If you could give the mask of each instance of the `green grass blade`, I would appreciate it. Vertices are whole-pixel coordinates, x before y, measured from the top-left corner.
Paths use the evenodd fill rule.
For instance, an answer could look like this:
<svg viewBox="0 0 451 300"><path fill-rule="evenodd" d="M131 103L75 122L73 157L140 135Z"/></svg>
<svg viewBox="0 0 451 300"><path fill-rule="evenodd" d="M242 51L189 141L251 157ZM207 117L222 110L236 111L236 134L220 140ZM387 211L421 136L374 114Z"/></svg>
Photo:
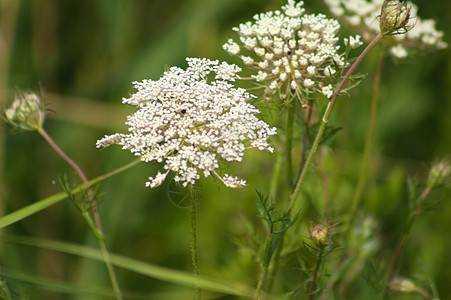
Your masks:
<svg viewBox="0 0 451 300"><path fill-rule="evenodd" d="M61 201L67 197L67 193L63 192L51 196L11 213L0 218L0 229L19 221L29 216L55 204Z"/></svg>
<svg viewBox="0 0 451 300"><path fill-rule="evenodd" d="M0 229L19 221L31 215L47 208L65 199L69 195L65 192L60 192L62 193L55 194L37 202L4 216L0 218ZM72 195L78 193L89 188L93 185L103 180L127 169L131 167L139 162L139 159L132 162L105 175L99 176L89 181L78 186L71 191Z"/></svg>
<svg viewBox="0 0 451 300"><path fill-rule="evenodd" d="M114 265L121 268L140 274L163 281L186 286L194 287L196 283L203 289L216 292L235 295L245 297L251 297L253 293L253 289L244 285L236 283L231 283L216 279L208 279L202 276L199 281L190 273L170 269L154 265L134 259L119 255L111 254L111 260ZM87 258L103 262L103 257L100 250L84 246L44 239L38 239L20 236L6 237L2 235L1 239L5 241L22 244L65 253Z"/></svg>
<svg viewBox="0 0 451 300"><path fill-rule="evenodd" d="M60 192L62 193L55 194L51 196L32 204L11 213L0 218L0 229L19 221L29 216L45 209L63 200L68 196L66 192ZM98 177L90 181L75 188L72 192L74 194L84 189L86 189L97 182L102 178Z"/></svg>
<svg viewBox="0 0 451 300"><path fill-rule="evenodd" d="M0 276L7 279L26 283L32 285L38 286L42 289L58 293L70 295L89 296L94 296L97 298L102 297L102 299L107 298L115 299L116 296L112 288L93 286L77 286L58 280L33 276L31 275L9 270L2 269L0 272ZM168 296L171 299L184 299L188 297L188 294L180 292L155 294L129 291L123 291L123 294L126 299L166 299Z"/></svg>

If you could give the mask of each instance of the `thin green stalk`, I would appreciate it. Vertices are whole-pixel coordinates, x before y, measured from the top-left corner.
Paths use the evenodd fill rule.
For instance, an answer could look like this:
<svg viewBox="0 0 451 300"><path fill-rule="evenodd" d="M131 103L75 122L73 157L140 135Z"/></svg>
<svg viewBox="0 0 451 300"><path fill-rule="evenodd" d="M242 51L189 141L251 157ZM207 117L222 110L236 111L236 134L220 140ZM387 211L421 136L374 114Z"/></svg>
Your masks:
<svg viewBox="0 0 451 300"><path fill-rule="evenodd" d="M355 218L359 207L361 202L362 194L367 181L368 171L370 163L371 151L373 147L374 137L374 132L376 120L377 110L380 88L380 82L382 74L384 60L386 52L385 49L383 51L377 67L373 83L373 91L372 95L371 104L370 116L364 149L363 158L357 185L354 195L352 203L352 207L351 211L350 220L348 227L352 227Z"/></svg>
<svg viewBox="0 0 451 300"><path fill-rule="evenodd" d="M363 58L368 52L384 35L380 34L375 37L363 51L357 59L352 65L347 72L340 83L338 87L335 91L327 106L323 116L321 124L314 141L297 183L295 189L290 198L289 208L288 206L289 211L292 211L303 182L306 176L314 157L316 151L322 138L331 113L335 104L339 94L346 84L351 74L352 74Z"/></svg>
<svg viewBox="0 0 451 300"><path fill-rule="evenodd" d="M413 225L418 215L420 214L422 207L424 201L431 190L430 187L426 187L419 199L415 210L411 211L409 215L404 229L403 234L397 246L390 268L390 273L389 277L391 280L395 274L400 256Z"/></svg>
<svg viewBox="0 0 451 300"><path fill-rule="evenodd" d="M308 139L310 128L310 124L312 113L312 105L308 105L307 108L305 123L305 127L303 136L301 152L301 157L299 165L297 177L295 178L299 178L306 160L306 155L307 149Z"/></svg>
<svg viewBox="0 0 451 300"><path fill-rule="evenodd" d="M274 239L274 235L272 229L270 229L270 233L266 242L264 257L262 265L262 269L260 275L260 276L253 299L256 300L260 299L260 295L266 278L268 273L269 267L271 260L271 248L273 247Z"/></svg>
<svg viewBox="0 0 451 300"><path fill-rule="evenodd" d="M92 191L90 188L89 194L92 201L91 206L92 213L94 217L95 222L93 223L87 212L83 212L83 216L96 237L103 254L105 264L106 264L112 285L114 291L117 299L123 299L117 280L111 260L110 255L107 249L102 228L99 214L97 208L97 204ZM68 156L64 152L53 140L42 127L38 129L38 132L48 143L77 173L85 184L89 181L86 176L80 167Z"/></svg>
<svg viewBox="0 0 451 300"><path fill-rule="evenodd" d="M199 283L200 276L199 263L198 253L197 238L197 200L194 195L193 186L191 185L189 190L191 203L190 209L191 211L191 257L192 259L193 273L196 278L196 283L194 299L201 299L201 289Z"/></svg>
<svg viewBox="0 0 451 300"><path fill-rule="evenodd" d="M424 190L420 196L417 204L414 210L410 212L402 235L400 239L396 248L395 253L389 268L388 283L385 287L384 296L388 294L390 282L395 278L396 272L400 256L411 230L414 223L418 215L420 214L422 207L424 201L432 189L428 185ZM431 297L426 297L428 300Z"/></svg>
<svg viewBox="0 0 451 300"><path fill-rule="evenodd" d="M324 251L325 247L323 246L321 246L319 250L319 251L316 262L312 280L309 290L309 300L312 300L314 297L319 270L321 265Z"/></svg>
<svg viewBox="0 0 451 300"><path fill-rule="evenodd" d="M268 293L271 292L272 287L279 267L280 258L284 243L285 235L281 233L281 237L279 241L276 249L273 256L274 256L273 261L274 262L272 266L269 270L269 274L267 282L267 290L266 290Z"/></svg>
<svg viewBox="0 0 451 300"><path fill-rule="evenodd" d="M285 145L286 164L287 176L287 181L289 185L289 187L291 190L294 183L293 175L292 158L292 152L293 130L294 110L294 106L295 102L291 101L289 104L287 118L287 131Z"/></svg>
<svg viewBox="0 0 451 300"><path fill-rule="evenodd" d="M277 199L277 195L279 187L280 178L280 174L281 174L284 156L284 154L282 151L278 151L276 161L274 167L272 176L270 184L270 193L269 193L272 199Z"/></svg>

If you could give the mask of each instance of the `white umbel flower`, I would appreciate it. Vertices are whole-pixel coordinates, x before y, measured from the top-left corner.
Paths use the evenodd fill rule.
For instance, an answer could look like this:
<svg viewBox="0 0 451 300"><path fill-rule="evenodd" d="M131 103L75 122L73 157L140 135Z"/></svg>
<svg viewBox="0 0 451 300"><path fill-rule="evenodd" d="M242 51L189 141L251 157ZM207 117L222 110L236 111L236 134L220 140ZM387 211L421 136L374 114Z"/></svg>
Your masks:
<svg viewBox="0 0 451 300"><path fill-rule="evenodd" d="M318 92L325 95L329 95L329 90L324 91L323 87L327 86L333 79L328 69L342 68L346 66L343 53L338 45L339 39L337 35L340 25L336 20L328 19L325 15L319 14L304 15L303 1L287 0L289 2L279 10L255 15L253 22L247 22L232 29L240 35L238 42L231 39L222 47L231 55L238 56L239 53L247 52L248 56L240 56L243 60L244 64L252 70L256 70L257 75L250 76L260 82L267 81L267 86L272 90L281 90L285 91L296 86L300 88ZM348 38L351 48L361 45L360 36ZM252 64L249 57L253 58ZM236 51L241 48L241 52Z"/></svg>
<svg viewBox="0 0 451 300"><path fill-rule="evenodd" d="M219 158L228 162L241 161L245 150L249 148L255 148L272 152L273 148L268 144L267 139L276 134L276 130L255 116L260 111L247 102L255 97L243 89L234 87L230 82L238 78L237 73L242 70L235 65L197 58L187 58L188 66L186 70L176 67L170 68L158 81L148 80L133 83L138 91L129 98L124 98L123 103L138 107L138 111L128 117L126 124L129 128L129 134L118 133L104 137L97 142L98 148L116 144L122 145L123 149L129 150L143 161L148 162L155 161L164 163L164 171L149 179L145 186L152 188L161 185L170 171L175 173L174 180L185 186L196 182L202 173L205 177L212 175L218 176L225 185L231 187L240 187L246 185L244 180L228 175L220 176L215 170L219 168ZM210 78L215 78L210 83Z"/></svg>

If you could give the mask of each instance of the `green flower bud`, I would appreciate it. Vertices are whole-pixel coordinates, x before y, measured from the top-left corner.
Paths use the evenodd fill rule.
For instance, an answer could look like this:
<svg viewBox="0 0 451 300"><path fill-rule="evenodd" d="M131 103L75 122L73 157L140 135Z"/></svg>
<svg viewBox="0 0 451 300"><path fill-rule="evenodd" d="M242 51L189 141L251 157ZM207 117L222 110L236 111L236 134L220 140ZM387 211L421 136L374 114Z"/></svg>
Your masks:
<svg viewBox="0 0 451 300"><path fill-rule="evenodd" d="M407 25L410 19L410 7L407 7L407 3L396 0L385 0L382 7L380 17L379 15L380 29L381 33L385 35L401 34L406 32L411 29Z"/></svg>
<svg viewBox="0 0 451 300"><path fill-rule="evenodd" d="M5 111L6 120L13 126L21 129L28 130L37 130L41 128L43 124L45 116L45 111L44 107L39 98L36 94L32 93L24 92L26 93L21 93L16 97L11 106L7 109Z"/></svg>

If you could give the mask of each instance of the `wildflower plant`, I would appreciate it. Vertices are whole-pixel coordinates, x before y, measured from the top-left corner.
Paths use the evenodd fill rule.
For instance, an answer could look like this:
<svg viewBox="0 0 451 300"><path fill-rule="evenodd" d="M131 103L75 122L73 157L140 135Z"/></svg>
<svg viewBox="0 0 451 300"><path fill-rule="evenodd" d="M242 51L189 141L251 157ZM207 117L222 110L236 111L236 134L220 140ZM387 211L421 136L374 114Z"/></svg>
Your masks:
<svg viewBox="0 0 451 300"><path fill-rule="evenodd" d="M298 95L299 101L304 101L299 93L318 92L330 99L333 94L333 76L347 65L344 50L340 50L338 33L340 26L337 20L327 18L324 14L304 14L303 1L297 3L293 0L289 0L287 5L282 6L282 10L272 11L255 15L254 22L249 21L232 29L239 34L239 43L230 38L223 47L229 54L240 57L245 65L256 73L251 76L257 83L264 85L272 91L282 91L282 98L291 90ZM355 36L344 40L352 49L361 45L360 36Z"/></svg>
<svg viewBox="0 0 451 300"><path fill-rule="evenodd" d="M436 22L432 19L423 19L418 16L418 7L410 1L404 2L400 2L396 0L387 1L381 0L325 0L325 2L334 16L346 23L362 36L364 41L368 42L380 32L380 24L387 24L388 18L391 18L390 11L400 8L406 13L407 9L410 16L401 27L401 31L395 30L394 33L406 33L404 34L395 34L389 44L389 52L391 56L397 59L402 59L419 52L428 52L443 49L447 47L447 43L442 40L444 33L436 29ZM385 12L381 12L381 7L386 8ZM377 22L380 17L381 23Z"/></svg>
<svg viewBox="0 0 451 300"><path fill-rule="evenodd" d="M395 158L371 160L371 149L385 149L372 144L379 87L383 82L382 71L387 52L398 58L410 56L413 50L435 50L447 47L432 21L418 19L416 7L408 2L393 0L326 0L337 21L322 14L307 14L302 1L289 0L278 10L257 14L253 20L232 28L239 36L222 46L230 55L240 59L252 75L243 78L237 65L203 58L187 58L187 68L169 67L157 80L133 81L134 91L121 102L135 108L125 121L128 131L106 135L95 143L98 149L117 144L137 158L124 166L89 180L83 171L56 143L44 129L45 107L41 98L32 93L20 93L5 111L4 119L15 128L37 132L76 173L83 183L76 187L66 176L60 176L63 191L18 209L19 202L4 207L15 211L0 216L0 230L65 199L71 200L98 241L99 250L46 240L40 242L19 237L16 244L33 245L103 261L110 279L112 290L96 288L93 279L92 298L114 295L118 299L130 298L134 291L122 295L120 286L127 290L115 275L114 267L189 288L164 292L168 297L201 299L205 290L209 298L218 296L260 299L355 299L371 295L384 300L394 293L417 293L429 299L440 299L431 281L427 288L415 274L407 274L405 253L417 219L438 205L441 189L450 187L451 169L449 159L437 160L422 178L408 181L407 169L414 169L414 160L395 162ZM135 246L121 249L121 254L110 255L102 226L100 210L107 204L113 220L121 222L124 214L117 213L116 197L98 203L97 184L141 162L155 165L155 171L141 187L141 192L134 189L133 204L126 207L127 213L139 207L148 207L148 201L160 200L163 190L152 190L170 179L166 195L178 210L178 200L190 200L191 250L192 272L150 265L154 257L147 252L149 243L143 243L137 254L145 253L146 262L122 255ZM374 79L370 93L352 93L363 106L372 101L360 172L356 170L358 154L349 152L360 139L337 139L340 151L328 151L335 143L324 146L338 130L332 117L335 105L346 91L357 86L363 75L355 74L365 56L374 49L378 51L365 66ZM129 237L130 229L142 228L158 231L158 238L185 237L187 231L179 230L179 225L185 218L175 218L157 225L167 214L155 215L155 210L142 210L137 224L120 223L124 226L113 239L119 241ZM230 174L229 165L243 160L247 149L275 152L266 162L260 156L253 158L254 177L246 178L249 182ZM231 190L220 195L214 190L204 190L198 184L202 177L210 177L230 188L257 187L256 194L251 189ZM262 98L271 95L272 103L262 103L248 90L238 87L242 78L263 89ZM344 122L342 134L346 134L348 125L361 125L362 115L344 114L336 122ZM201 276L198 251L206 247L212 252L205 273L209 278ZM354 26L359 35L340 37L339 32L344 24ZM148 286L142 297L159 298L161 288ZM238 248L225 247L224 229ZM258 108L276 110L268 122ZM0 294L10 298L9 288L0 280ZM9 278L9 257L5 254L5 278ZM167 247L164 255L169 258L180 254ZM198 214L208 227L198 231ZM251 208L247 200L256 200L256 210ZM372 48L377 42L384 42L386 47ZM185 260L178 260L180 269L186 267ZM425 255L415 249L410 255ZM207 236L206 242L198 243L198 239ZM161 252L154 251L161 263ZM103 284L105 278L98 277L99 284ZM431 226L430 231L435 233L440 231ZM49 223L60 218L48 218ZM201 202L203 196L210 201ZM92 139L87 145L93 147Z"/></svg>
<svg viewBox="0 0 451 300"><path fill-rule="evenodd" d="M127 123L130 133L126 134L118 133L106 136L97 142L97 148L118 144L129 150L145 162L164 162L164 170L148 180L146 186L151 188L159 186L163 182L170 171L176 173L174 180L184 186L195 183L202 173L205 177L213 175L220 179L226 186L234 188L246 186L245 180L226 174L221 175L217 172L221 160L228 162L241 162L245 149L252 148L273 151L267 140L271 136L276 134L276 130L255 116L260 111L248 102L255 97L243 89L237 88L231 83L238 78L237 73L242 70L235 65L205 59L187 58L188 68L184 70L177 67L171 67L158 81L148 80L133 83L138 91L129 98L124 98L123 103L137 107L138 111L128 117Z"/></svg>

